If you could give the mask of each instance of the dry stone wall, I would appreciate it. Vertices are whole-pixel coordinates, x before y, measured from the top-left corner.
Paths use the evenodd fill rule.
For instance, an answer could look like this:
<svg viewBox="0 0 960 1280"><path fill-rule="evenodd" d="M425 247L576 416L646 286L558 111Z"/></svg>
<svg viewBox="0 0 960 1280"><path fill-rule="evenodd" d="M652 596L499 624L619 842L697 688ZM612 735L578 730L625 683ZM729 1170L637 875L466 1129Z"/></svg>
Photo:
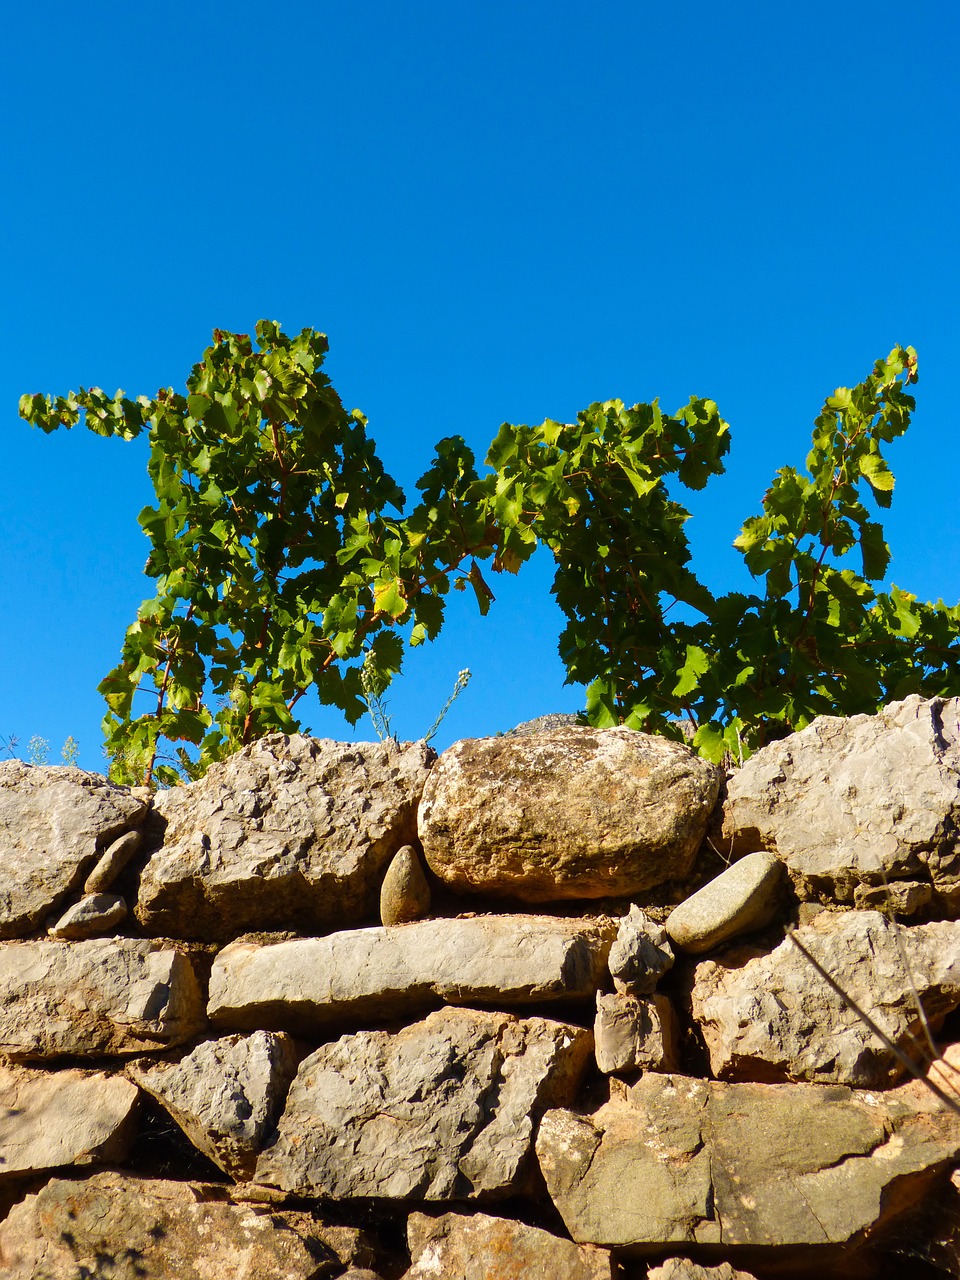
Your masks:
<svg viewBox="0 0 960 1280"><path fill-rule="evenodd" d="M438 759L424 744L351 744L273 734L210 770L203 780L151 797L73 768L0 763L0 1276L12 1280L321 1280L520 1280L712 1280L960 1274L960 1115L949 1104L960 1052L960 720L957 701L908 699L872 717L824 718L726 774L681 745L630 731L548 723L530 732L458 743ZM845 991L846 1001L800 953L791 932ZM868 1028L848 1001L867 1011L883 1037Z"/></svg>

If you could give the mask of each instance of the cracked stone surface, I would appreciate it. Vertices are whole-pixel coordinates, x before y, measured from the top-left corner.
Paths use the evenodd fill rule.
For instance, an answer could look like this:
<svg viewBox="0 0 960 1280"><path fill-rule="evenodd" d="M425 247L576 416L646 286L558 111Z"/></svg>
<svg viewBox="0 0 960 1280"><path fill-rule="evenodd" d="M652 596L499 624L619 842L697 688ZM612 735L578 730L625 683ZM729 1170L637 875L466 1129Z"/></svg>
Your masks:
<svg viewBox="0 0 960 1280"><path fill-rule="evenodd" d="M524 1223L478 1213L469 1215L448 1213L435 1218L414 1212L407 1220L407 1237L412 1263L402 1280L454 1280L559 1280L612 1280L616 1273L610 1252L590 1246L581 1246Z"/></svg>
<svg viewBox="0 0 960 1280"><path fill-rule="evenodd" d="M528 1159L537 1117L561 1097L572 1103L592 1050L592 1034L582 1028L546 1019L447 1008L397 1032L361 1032L322 1046L302 1062L287 1099L276 1142L262 1153L256 1167L256 1181L301 1194L337 1198L368 1197L427 1200L497 1198L524 1190L529 1172Z"/></svg>

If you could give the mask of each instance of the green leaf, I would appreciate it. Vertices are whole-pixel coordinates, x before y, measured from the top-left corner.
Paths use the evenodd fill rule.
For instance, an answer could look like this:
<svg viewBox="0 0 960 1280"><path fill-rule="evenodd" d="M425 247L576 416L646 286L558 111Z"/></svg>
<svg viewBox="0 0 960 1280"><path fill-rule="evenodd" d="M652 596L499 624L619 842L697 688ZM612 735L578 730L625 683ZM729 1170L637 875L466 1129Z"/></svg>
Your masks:
<svg viewBox="0 0 960 1280"><path fill-rule="evenodd" d="M696 689L700 679L710 668L710 657L701 647L687 644L685 661L679 673L679 677L672 691L674 697L684 697Z"/></svg>

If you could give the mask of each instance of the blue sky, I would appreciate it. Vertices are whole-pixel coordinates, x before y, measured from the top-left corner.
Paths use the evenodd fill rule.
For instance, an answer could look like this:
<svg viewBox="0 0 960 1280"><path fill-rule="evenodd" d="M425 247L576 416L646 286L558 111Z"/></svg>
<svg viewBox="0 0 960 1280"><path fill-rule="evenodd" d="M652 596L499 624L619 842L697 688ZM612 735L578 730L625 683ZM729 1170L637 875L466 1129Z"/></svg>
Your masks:
<svg viewBox="0 0 960 1280"><path fill-rule="evenodd" d="M0 472L0 735L45 736L55 759L68 733L80 740L82 765L101 769L98 680L115 663L124 629L150 589L137 513L151 498L144 447L73 431L47 437L18 420L19 395L94 384L138 394L181 385L216 327L248 332L262 316L329 334L328 372L347 406L363 408L386 465L410 493L438 438L459 432L481 455L502 421L568 420L595 399L660 400L671 411L693 394L714 397L733 428L728 473L690 504L695 564L715 591L742 585L743 569L730 544L779 465L803 463L813 416L835 385L856 383L897 342L918 347L921 378L913 428L889 453L899 483L885 526L895 554L890 579L926 598L960 597L955 373L958 344L958 6L942 0L907 11L898 3L598 3L450 0L191 5L172 0L157 6L52 0L8 13L0 56L3 333L0 402L5 464ZM484 621L466 596L456 600L440 642L413 654L389 697L396 730L414 738L431 722L463 666L474 674L437 741L494 732L546 711L580 709L583 690L565 687L555 644L562 620L549 595L550 563L542 560L513 580L496 579L497 603ZM335 713L310 709L303 718L319 735L372 737L368 723L353 735Z"/></svg>

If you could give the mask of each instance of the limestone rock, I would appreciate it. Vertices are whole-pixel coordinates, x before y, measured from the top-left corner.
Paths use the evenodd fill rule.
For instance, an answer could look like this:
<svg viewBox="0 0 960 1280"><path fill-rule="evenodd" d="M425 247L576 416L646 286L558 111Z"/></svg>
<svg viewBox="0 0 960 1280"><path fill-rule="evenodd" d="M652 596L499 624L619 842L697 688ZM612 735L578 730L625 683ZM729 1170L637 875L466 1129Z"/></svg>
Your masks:
<svg viewBox="0 0 960 1280"><path fill-rule="evenodd" d="M137 1087L120 1077L69 1069L54 1073L0 1063L0 1181L8 1181L63 1166L122 1161L126 1156L134 1135L134 1115L138 1094Z"/></svg>
<svg viewBox="0 0 960 1280"><path fill-rule="evenodd" d="M106 933L126 918L127 908L125 900L117 895L95 893L86 895L68 909L48 932L51 937L69 940L79 940Z"/></svg>
<svg viewBox="0 0 960 1280"><path fill-rule="evenodd" d="M607 995L597 993L597 1014L594 1026L595 1052L598 1068L605 1074L640 1070L674 1072L679 1064L679 1024L669 999L661 993L645 998L617 993Z"/></svg>
<svg viewBox="0 0 960 1280"><path fill-rule="evenodd" d="M126 1074L161 1103L196 1147L229 1175L240 1180L252 1178L256 1158L281 1111L288 1087L298 1065L290 1036L259 1031L249 1036L236 1035L203 1042L177 1062L135 1062L128 1065Z"/></svg>
<svg viewBox="0 0 960 1280"><path fill-rule="evenodd" d="M916 915L929 905L933 899L933 889L930 883L911 881L889 881L879 885L856 884L854 892L854 902L857 907L863 909L875 909L897 917L910 917Z"/></svg>
<svg viewBox="0 0 960 1280"><path fill-rule="evenodd" d="M775 855L767 852L756 852L743 857L676 907L666 921L666 931L675 943L686 951L697 954L705 952L734 937L761 928L774 918L782 899L783 865Z"/></svg>
<svg viewBox="0 0 960 1280"><path fill-rule="evenodd" d="M648 1269L647 1280L756 1280L753 1275L744 1271L736 1270L728 1263L722 1263L717 1266L702 1266L686 1258L673 1257L666 1259L662 1265Z"/></svg>
<svg viewBox="0 0 960 1280"><path fill-rule="evenodd" d="M380 883L394 852L415 838L417 806L434 754L424 743L345 743L272 733L210 768L202 780L158 794L154 807L165 827L162 846L152 854L141 876L136 915L148 933L224 941L251 930L288 929L310 932L357 923L376 914Z"/></svg>
<svg viewBox="0 0 960 1280"><path fill-rule="evenodd" d="M83 1277L126 1280L223 1280L226 1276L254 1280L319 1280L341 1274L341 1265L321 1241L311 1214L292 1210L269 1211L210 1198L211 1188L200 1184L134 1177L105 1171L82 1180L55 1179L15 1206L0 1227L0 1270L5 1280L74 1280Z"/></svg>
<svg viewBox="0 0 960 1280"><path fill-rule="evenodd" d="M338 1199L358 1197L433 1200L505 1197L524 1188L534 1127L539 1114L561 1095L572 1102L592 1048L592 1035L581 1028L541 1018L521 1019L508 1014L446 1008L394 1034L382 1031L361 1032L324 1045L303 1061L288 1095L276 1142L259 1157L256 1180L300 1194Z"/></svg>
<svg viewBox="0 0 960 1280"><path fill-rule="evenodd" d="M96 864L84 883L83 890L85 894L103 893L110 888L142 844L143 834L141 828L127 832L108 847Z"/></svg>
<svg viewBox="0 0 960 1280"><path fill-rule="evenodd" d="M470 1215L450 1213L434 1218L421 1213L413 1213L408 1217L407 1234L412 1263L402 1280L439 1280L443 1277L459 1280L611 1280L616 1273L609 1252L550 1235L548 1231L519 1222L478 1213Z"/></svg>
<svg viewBox="0 0 960 1280"><path fill-rule="evenodd" d="M206 1026L200 992L189 956L171 946L155 941L126 938L98 938L80 942L52 941L0 943L0 1052L12 1059L39 1060L67 1056L130 1055L182 1043Z"/></svg>
<svg viewBox="0 0 960 1280"><path fill-rule="evenodd" d="M661 1244L723 1244L732 1265L737 1265L737 1248L851 1245L910 1211L949 1168L960 1143L960 1117L949 1110L917 1107L908 1086L885 1095L856 1092L839 1086L727 1084L650 1073L588 1117L565 1110L548 1111L541 1121L536 1148L548 1189L574 1241L616 1248L625 1256L639 1256Z"/></svg>
<svg viewBox="0 0 960 1280"><path fill-rule="evenodd" d="M216 957L210 979L208 1014L214 1025L237 1030L284 1029L304 1035L337 1025L393 1020L436 1007L437 1003L518 1005L577 998L590 1000L600 982L616 926L612 921L509 915L454 919L436 919L392 927L342 931L320 938L298 939L267 945L239 941L226 947Z"/></svg>
<svg viewBox="0 0 960 1280"><path fill-rule="evenodd" d="M617 991L625 994L644 995L654 991L659 980L674 965L674 955L664 927L651 919L637 905L631 905L628 914L621 919L616 938L608 956L608 966Z"/></svg>
<svg viewBox="0 0 960 1280"><path fill-rule="evenodd" d="M738 1079L835 1081L861 1087L887 1087L904 1072L902 1067L787 938L772 953L756 955L742 948L698 965L692 995L692 1014L703 1030L714 1075ZM894 926L878 911L821 912L812 923L795 931L798 939L850 997L870 1015L893 1042L918 1059L923 1053L910 983L914 984L934 1028L960 1003L960 922L937 922L916 926Z"/></svg>
<svg viewBox="0 0 960 1280"><path fill-rule="evenodd" d="M380 892L380 918L384 926L415 921L421 919L429 913L431 902L431 892L418 855L412 845L406 845L394 855L387 870Z"/></svg>
<svg viewBox="0 0 960 1280"><path fill-rule="evenodd" d="M34 930L58 907L68 893L78 888L97 858L99 850L125 830L140 823L147 811L144 800L96 775L71 766L29 766L15 759L0 763L0 938L20 937Z"/></svg>
<svg viewBox="0 0 960 1280"><path fill-rule="evenodd" d="M430 870L456 890L512 897L531 902L627 895L688 875L718 796L721 772L682 744L623 728L599 729L571 726L540 734L461 741L442 754L425 787L418 820L422 846Z"/></svg>
<svg viewBox="0 0 960 1280"><path fill-rule="evenodd" d="M786 865L799 898L852 902L857 884L880 885L885 878L930 880L951 912L960 911L960 850L955 833L960 825L960 699L924 699L914 695L899 703L892 703L875 716L819 717L808 727L755 753L729 777L723 813L723 836L736 851L763 848L775 851Z"/></svg>

